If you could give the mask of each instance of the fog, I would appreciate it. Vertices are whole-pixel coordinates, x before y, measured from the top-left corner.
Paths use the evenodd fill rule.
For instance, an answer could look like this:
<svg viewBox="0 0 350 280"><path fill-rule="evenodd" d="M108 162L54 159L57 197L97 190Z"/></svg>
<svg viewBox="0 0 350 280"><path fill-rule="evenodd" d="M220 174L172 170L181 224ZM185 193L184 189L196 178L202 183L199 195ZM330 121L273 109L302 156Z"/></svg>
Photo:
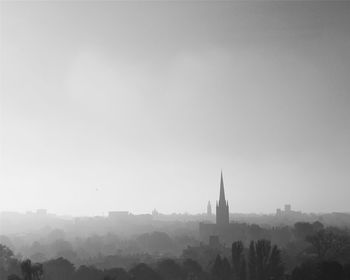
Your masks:
<svg viewBox="0 0 350 280"><path fill-rule="evenodd" d="M0 206L2 211L28 211L41 208L63 215L86 216L106 215L110 210L127 210L137 214L148 213L155 208L164 213L183 212L200 213L207 202L217 196L218 173L223 169L227 186L226 193L236 212L272 213L277 205L290 203L307 212L349 211L349 138L350 134L349 95L349 2L206 2L137 3L115 2L1 2L1 169L0 184L2 199Z"/></svg>
<svg viewBox="0 0 350 280"><path fill-rule="evenodd" d="M350 280L350 78L350 1L309 1L0 1L0 280Z"/></svg>

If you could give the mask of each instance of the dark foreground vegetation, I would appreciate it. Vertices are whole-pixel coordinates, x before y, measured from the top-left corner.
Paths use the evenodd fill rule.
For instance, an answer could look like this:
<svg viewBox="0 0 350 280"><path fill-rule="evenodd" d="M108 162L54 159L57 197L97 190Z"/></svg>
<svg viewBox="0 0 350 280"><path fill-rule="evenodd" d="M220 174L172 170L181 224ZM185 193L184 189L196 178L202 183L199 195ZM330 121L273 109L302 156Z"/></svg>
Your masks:
<svg viewBox="0 0 350 280"><path fill-rule="evenodd" d="M221 280L350 280L350 236L348 231L335 228L324 228L321 223L297 223L293 230L294 239L285 246L277 245L266 239L259 239L248 242L236 241L231 244L230 248L220 245L213 247L202 245L187 248L180 257L172 258L161 256L151 258L146 262L135 261L127 267L113 263L113 267L104 264L88 265L77 265L62 257L55 258L38 263L28 259L24 259L14 255L11 249L4 245L0 245L0 280L107 280Z"/></svg>

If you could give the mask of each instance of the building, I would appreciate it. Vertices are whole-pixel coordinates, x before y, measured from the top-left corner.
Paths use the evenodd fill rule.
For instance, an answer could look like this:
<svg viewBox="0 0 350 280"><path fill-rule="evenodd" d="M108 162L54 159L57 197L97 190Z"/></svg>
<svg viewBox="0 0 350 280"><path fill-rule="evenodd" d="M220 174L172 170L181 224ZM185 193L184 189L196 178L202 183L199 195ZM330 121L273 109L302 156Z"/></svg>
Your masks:
<svg viewBox="0 0 350 280"><path fill-rule="evenodd" d="M224 185L223 180L223 176L221 171L220 187L220 191L219 202L217 202L216 207L216 224L219 225L225 225L229 224L229 210L228 201L226 201L225 196Z"/></svg>
<svg viewBox="0 0 350 280"><path fill-rule="evenodd" d="M212 210L210 201L208 201L207 208L207 216L212 216Z"/></svg>
<svg viewBox="0 0 350 280"><path fill-rule="evenodd" d="M237 225L233 223L230 223L229 218L229 206L228 202L225 198L225 193L223 176L221 172L220 185L220 189L219 200L216 204L216 223L201 222L199 225L199 235L201 241L207 243L211 240L211 243L213 243L213 240L219 240L227 245L231 243L236 240L239 240L240 236L241 230L237 228Z"/></svg>
<svg viewBox="0 0 350 280"><path fill-rule="evenodd" d="M279 217L286 217L290 216L290 217L302 215L301 211L296 211L292 210L292 208L290 204L286 204L285 206L284 204L284 210L283 210L280 208L276 209L276 216Z"/></svg>

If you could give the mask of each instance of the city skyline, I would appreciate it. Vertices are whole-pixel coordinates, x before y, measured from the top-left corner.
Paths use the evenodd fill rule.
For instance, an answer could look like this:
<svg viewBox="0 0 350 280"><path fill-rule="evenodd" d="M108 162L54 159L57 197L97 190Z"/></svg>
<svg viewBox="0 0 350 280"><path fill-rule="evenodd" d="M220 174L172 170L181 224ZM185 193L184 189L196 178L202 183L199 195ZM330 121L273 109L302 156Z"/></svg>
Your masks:
<svg viewBox="0 0 350 280"><path fill-rule="evenodd" d="M126 209L110 209L106 212L98 214L88 215L80 215L80 217L86 217L109 216L113 213L118 213L132 215L139 215L150 214L155 215L155 213L163 215L186 215L193 216L200 215L216 217L216 224L228 224L230 221L229 215L236 214L273 215L280 216L284 213L311 214L328 214L325 212L304 212L300 209L296 211L293 209L291 204L284 204L283 208L279 207L276 207L274 212L262 212L258 213L250 212L245 213L233 212L229 212L229 201L225 199L225 195L223 173L221 169L220 176L219 199L208 200L206 209L204 207L202 212L195 213L191 213L185 210L181 212L177 212L163 213L154 208L149 212L142 212L134 213ZM48 209L38 208L36 209L28 209L24 212L10 211L0 211L0 213L12 213L10 212L21 214L32 214L45 215L49 214L53 215L71 217L79 217L75 215L62 214L50 212ZM212 204L216 206L216 211L212 213L211 202L216 202ZM350 211L342 213L350 214ZM332 213L338 213L333 211ZM218 217L221 215L223 217Z"/></svg>
<svg viewBox="0 0 350 280"><path fill-rule="evenodd" d="M21 211L42 208L58 214L80 216L100 215L111 210L127 210L134 213L146 213L155 208L162 213L182 212L197 213L205 211L207 200L216 201L219 172L224 171L226 198L230 203L230 213L272 213L285 203L306 212L349 212L350 183L350 55L350 2L322 1L152 2L5 2L1 4L0 175L1 211Z"/></svg>

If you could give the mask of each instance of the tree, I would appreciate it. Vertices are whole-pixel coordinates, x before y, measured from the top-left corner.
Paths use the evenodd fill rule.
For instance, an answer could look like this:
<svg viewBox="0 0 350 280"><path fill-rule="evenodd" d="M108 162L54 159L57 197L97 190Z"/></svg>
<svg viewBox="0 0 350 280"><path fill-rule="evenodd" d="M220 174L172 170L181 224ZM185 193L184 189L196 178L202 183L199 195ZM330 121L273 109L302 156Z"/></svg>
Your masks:
<svg viewBox="0 0 350 280"><path fill-rule="evenodd" d="M214 263L212 270L212 273L213 279L217 280L221 280L223 278L221 277L222 271L221 269L222 265L222 261L220 255L217 255L217 256Z"/></svg>
<svg viewBox="0 0 350 280"><path fill-rule="evenodd" d="M318 278L321 280L341 280L345 279L343 277L344 271L343 266L339 263L335 261L330 261L328 262L323 262L319 264L320 277Z"/></svg>
<svg viewBox="0 0 350 280"><path fill-rule="evenodd" d="M334 261L316 262L312 261L308 261L295 268L294 269L291 276L291 280L341 280L350 279L346 277L346 271L340 263Z"/></svg>
<svg viewBox="0 0 350 280"><path fill-rule="evenodd" d="M250 236L251 239L256 240L260 238L262 238L263 233L264 231L260 226L256 224L253 224L249 226L249 230Z"/></svg>
<svg viewBox="0 0 350 280"><path fill-rule="evenodd" d="M103 276L103 272L93 266L88 266L82 265L75 271L74 275L74 279L79 280L94 280L101 279Z"/></svg>
<svg viewBox="0 0 350 280"><path fill-rule="evenodd" d="M122 268L113 268L104 271L104 275L105 275L103 279L106 280L127 280L130 278L127 272Z"/></svg>
<svg viewBox="0 0 350 280"><path fill-rule="evenodd" d="M249 279L252 280L256 280L257 278L257 260L255 246L254 240L250 242L249 251L248 263L249 273Z"/></svg>
<svg viewBox="0 0 350 280"><path fill-rule="evenodd" d="M231 275L231 267L227 259L225 258L221 258L221 256L219 255L217 255L212 270L212 275L214 280L229 280Z"/></svg>
<svg viewBox="0 0 350 280"><path fill-rule="evenodd" d="M174 243L172 239L171 239L169 235L163 232L159 232L155 231L156 232L141 234L137 239L137 241L140 247L145 249L146 251L154 253L155 252L159 252L163 253L166 252L170 252L174 250Z"/></svg>
<svg viewBox="0 0 350 280"><path fill-rule="evenodd" d="M236 280L245 280L246 278L246 264L243 252L244 251L244 247L242 242L241 241L237 241L232 244L232 265L233 279Z"/></svg>
<svg viewBox="0 0 350 280"><path fill-rule="evenodd" d="M34 280L38 280L42 278L43 274L43 265L40 263L34 263L31 268L32 272L32 279Z"/></svg>
<svg viewBox="0 0 350 280"><path fill-rule="evenodd" d="M43 268L42 264L38 263L34 263L33 265L30 259L25 259L21 264L21 269L24 280L40 280L43 275Z"/></svg>
<svg viewBox="0 0 350 280"><path fill-rule="evenodd" d="M7 279L8 280L22 280L18 275L12 274L8 276Z"/></svg>
<svg viewBox="0 0 350 280"><path fill-rule="evenodd" d="M183 276L183 272L181 268L174 260L170 259L166 259L161 261L157 264L157 272L161 275L163 279L169 280L174 279L181 279Z"/></svg>
<svg viewBox="0 0 350 280"><path fill-rule="evenodd" d="M291 275L291 280L318 280L319 273L318 268L316 263L312 262L308 261L310 262L305 262L301 264L301 265L294 268Z"/></svg>
<svg viewBox="0 0 350 280"><path fill-rule="evenodd" d="M73 279L73 274L75 271L74 265L67 260L63 258L57 258L59 259L50 260L46 262L43 264L44 276L45 279L56 280L64 279L67 280Z"/></svg>
<svg viewBox="0 0 350 280"><path fill-rule="evenodd" d="M21 264L21 269L24 280L32 280L31 262L31 260L30 259L26 259L28 260L24 260Z"/></svg>
<svg viewBox="0 0 350 280"><path fill-rule="evenodd" d="M21 274L20 263L14 256L13 251L9 248L6 246L2 244L0 244L0 280L6 279L7 278L11 276L13 278L16 276Z"/></svg>
<svg viewBox="0 0 350 280"><path fill-rule="evenodd" d="M141 264L138 264L129 271L129 273L131 277L131 279L136 280L160 280L162 279L158 273L157 273L151 268L147 265L143 263L139 263Z"/></svg>
<svg viewBox="0 0 350 280"><path fill-rule="evenodd" d="M222 269L223 275L222 279L225 280L230 280L231 276L231 267L229 262L227 258L224 257L222 260Z"/></svg>
<svg viewBox="0 0 350 280"><path fill-rule="evenodd" d="M204 277L204 273L200 264L197 262L191 259L186 259L183 263L183 270L187 279L201 279Z"/></svg>
<svg viewBox="0 0 350 280"><path fill-rule="evenodd" d="M4 277L6 277L11 259L13 258L13 253L11 249L10 249L6 246L2 244L0 244L0 276L4 275Z"/></svg>
<svg viewBox="0 0 350 280"><path fill-rule="evenodd" d="M350 250L350 237L344 233L335 233L329 230L320 230L315 234L306 238L306 239L312 246L313 250L317 257L319 261L323 261L340 260L344 257L348 257Z"/></svg>
<svg viewBox="0 0 350 280"><path fill-rule="evenodd" d="M280 250L278 249L276 245L272 246L270 241L266 240L259 240L255 242L251 242L249 252L249 270L250 280L268 280L272 279L276 280L283 279L284 273L284 267L282 263Z"/></svg>
<svg viewBox="0 0 350 280"><path fill-rule="evenodd" d="M315 232L317 232L324 229L324 225L320 222L318 221L314 221L316 222L312 223L312 226Z"/></svg>
<svg viewBox="0 0 350 280"><path fill-rule="evenodd" d="M298 222L294 224L294 234L296 238L296 239L304 241L306 237L314 234L315 232L313 225L309 223L305 222Z"/></svg>

